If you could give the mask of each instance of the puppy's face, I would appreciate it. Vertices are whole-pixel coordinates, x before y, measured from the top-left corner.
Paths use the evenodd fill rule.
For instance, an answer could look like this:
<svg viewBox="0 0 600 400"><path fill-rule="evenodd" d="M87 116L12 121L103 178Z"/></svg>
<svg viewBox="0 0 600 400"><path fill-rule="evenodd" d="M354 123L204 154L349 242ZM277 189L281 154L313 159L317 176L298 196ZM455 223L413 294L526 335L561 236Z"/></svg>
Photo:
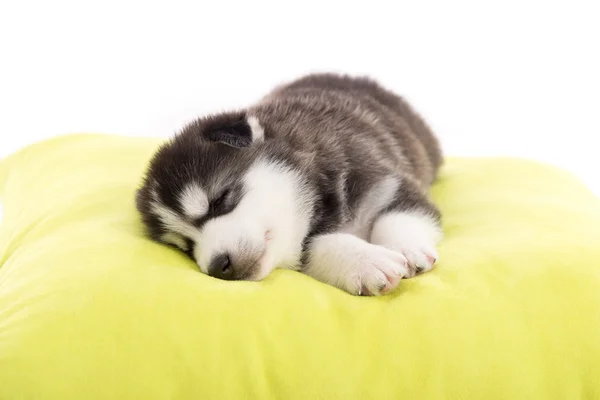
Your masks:
<svg viewBox="0 0 600 400"><path fill-rule="evenodd" d="M265 277L279 264L293 261L299 255L301 240L292 235L296 223L295 194L297 183L290 171L283 166L262 157L263 132L257 121L240 113L202 119L188 126L173 140L161 148L150 163L144 184L137 193L137 206L149 234L153 239L179 248L195 260L202 272L221 279L234 280L259 280Z"/></svg>

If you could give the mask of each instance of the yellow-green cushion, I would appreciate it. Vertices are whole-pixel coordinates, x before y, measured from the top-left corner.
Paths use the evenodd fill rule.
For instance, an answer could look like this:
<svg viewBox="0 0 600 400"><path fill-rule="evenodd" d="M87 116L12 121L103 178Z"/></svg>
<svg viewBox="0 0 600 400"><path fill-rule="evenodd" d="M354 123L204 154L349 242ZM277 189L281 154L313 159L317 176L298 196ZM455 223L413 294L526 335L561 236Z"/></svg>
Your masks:
<svg viewBox="0 0 600 400"><path fill-rule="evenodd" d="M277 271L261 283L219 281L202 274L178 251L145 240L134 206L134 192L149 158L159 144L158 140L97 135L66 136L29 147L0 163L0 184L3 188L4 221L0 228L0 399L375 399L600 399L600 201L568 173L549 166L513 159L449 159L433 192L443 212L446 237L439 248L440 262L434 271L402 283L396 293L378 298L354 297L294 271Z"/></svg>

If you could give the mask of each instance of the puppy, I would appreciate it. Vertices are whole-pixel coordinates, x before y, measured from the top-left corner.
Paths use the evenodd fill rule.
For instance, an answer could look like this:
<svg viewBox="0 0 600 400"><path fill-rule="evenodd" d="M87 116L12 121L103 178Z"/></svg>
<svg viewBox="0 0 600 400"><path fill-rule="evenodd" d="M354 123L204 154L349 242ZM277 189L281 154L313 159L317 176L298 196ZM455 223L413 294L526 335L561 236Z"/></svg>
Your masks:
<svg viewBox="0 0 600 400"><path fill-rule="evenodd" d="M224 280L261 280L277 267L296 270L355 295L380 295L396 288L402 278L409 278L432 269L437 258L436 246L442 235L439 211L426 194L442 162L439 143L425 123L403 99L368 78L331 74L311 74L276 88L249 108L199 118L186 126L175 137L160 148L151 161L142 185L137 192L137 206L149 237L156 241L179 248L195 261L203 273Z"/></svg>

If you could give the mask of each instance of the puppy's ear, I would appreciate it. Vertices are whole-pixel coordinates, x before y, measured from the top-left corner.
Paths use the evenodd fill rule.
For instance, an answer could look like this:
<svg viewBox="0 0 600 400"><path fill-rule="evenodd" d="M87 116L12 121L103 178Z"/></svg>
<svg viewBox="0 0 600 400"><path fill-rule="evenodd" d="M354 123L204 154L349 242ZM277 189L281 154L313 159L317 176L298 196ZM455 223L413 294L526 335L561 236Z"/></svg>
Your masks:
<svg viewBox="0 0 600 400"><path fill-rule="evenodd" d="M208 121L203 133L205 138L212 142L222 143L229 146L240 148L249 146L253 143L264 139L264 131L258 120L255 116L249 116L245 113L239 113L227 113L211 117Z"/></svg>

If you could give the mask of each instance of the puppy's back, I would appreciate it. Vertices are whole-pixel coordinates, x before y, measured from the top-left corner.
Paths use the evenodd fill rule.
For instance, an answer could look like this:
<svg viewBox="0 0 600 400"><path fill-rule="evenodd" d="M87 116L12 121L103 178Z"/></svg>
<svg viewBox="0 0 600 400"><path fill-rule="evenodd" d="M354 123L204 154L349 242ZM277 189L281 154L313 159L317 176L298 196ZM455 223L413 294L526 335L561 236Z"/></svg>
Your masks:
<svg viewBox="0 0 600 400"><path fill-rule="evenodd" d="M365 131L364 122L370 124L369 137L362 137L360 142L354 141L364 151L376 144L380 149L381 156L394 159L404 174L408 173L418 180L423 186L429 186L433 181L442 162L442 155L438 141L422 118L399 96L384 88L372 79L365 77L354 77L329 73L309 75L278 87L265 97L261 103L274 105L290 116L300 107L313 121L324 120L313 117L329 115L331 120L338 118L336 125L345 128L354 120L356 130L355 135L359 136ZM328 134L346 141L350 139L348 129L333 129ZM311 137L312 141L318 142L324 138ZM329 127L335 125L330 122Z"/></svg>

